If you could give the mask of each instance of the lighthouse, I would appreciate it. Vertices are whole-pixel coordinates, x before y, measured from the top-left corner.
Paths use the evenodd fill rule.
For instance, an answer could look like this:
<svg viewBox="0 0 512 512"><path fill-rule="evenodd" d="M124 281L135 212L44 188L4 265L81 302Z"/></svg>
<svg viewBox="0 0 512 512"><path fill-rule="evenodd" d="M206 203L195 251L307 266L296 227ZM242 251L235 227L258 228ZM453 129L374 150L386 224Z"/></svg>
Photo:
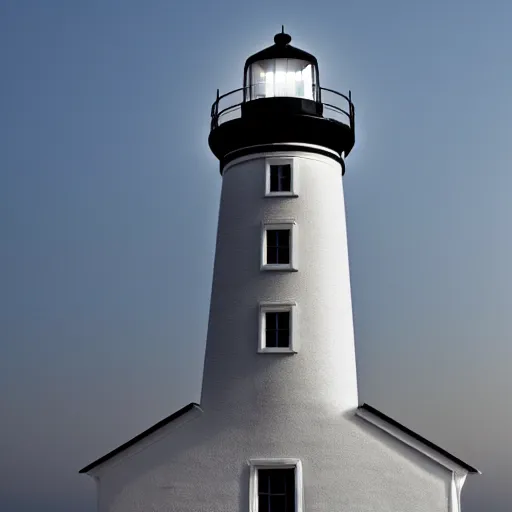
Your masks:
<svg viewBox="0 0 512 512"><path fill-rule="evenodd" d="M356 367L343 184L346 158L355 144L355 110L351 94L321 87L321 75L316 57L291 45L291 37L283 31L274 37L274 44L246 59L242 87L216 97L211 110L209 146L218 160L222 183L201 399L179 410L80 470L96 480L99 512L333 512L460 512L461 489L467 475L478 470L370 405L358 403Z"/></svg>
<svg viewBox="0 0 512 512"><path fill-rule="evenodd" d="M292 46L289 34L278 33L274 45L248 58L244 67L243 88L218 97L213 106L209 146L219 160L222 185L210 312L201 402L205 409L234 408L265 424L279 412L295 422L315 411L320 417L338 414L357 407L357 389L345 213L342 180L344 160L354 145L354 107L349 95L328 90L342 106L328 105L341 121L330 116L322 100L318 63L314 56ZM234 104L232 97L240 95L242 102ZM227 117L238 109L240 115Z"/></svg>

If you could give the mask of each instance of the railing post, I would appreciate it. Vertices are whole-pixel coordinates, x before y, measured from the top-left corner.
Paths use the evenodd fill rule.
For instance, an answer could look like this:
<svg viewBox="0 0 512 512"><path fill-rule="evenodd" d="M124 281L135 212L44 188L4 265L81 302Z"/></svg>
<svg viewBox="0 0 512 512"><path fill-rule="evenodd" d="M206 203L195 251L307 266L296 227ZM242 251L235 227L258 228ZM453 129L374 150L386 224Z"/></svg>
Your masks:
<svg viewBox="0 0 512 512"><path fill-rule="evenodd" d="M220 91L217 87L216 96L216 100L214 104L214 109L212 106L212 125L211 129L216 128L217 128L218 124L218 115L219 103L220 95Z"/></svg>
<svg viewBox="0 0 512 512"><path fill-rule="evenodd" d="M351 122L352 127L352 131L355 132L355 108L351 100L350 104ZM349 96L351 99L351 91L349 91Z"/></svg>

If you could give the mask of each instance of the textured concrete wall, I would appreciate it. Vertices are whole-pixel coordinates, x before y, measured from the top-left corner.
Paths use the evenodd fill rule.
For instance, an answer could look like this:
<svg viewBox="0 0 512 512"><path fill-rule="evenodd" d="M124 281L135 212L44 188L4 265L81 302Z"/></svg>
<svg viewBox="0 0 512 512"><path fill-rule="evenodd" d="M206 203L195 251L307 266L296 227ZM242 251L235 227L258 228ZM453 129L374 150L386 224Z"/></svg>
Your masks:
<svg viewBox="0 0 512 512"><path fill-rule="evenodd" d="M305 509L309 512L412 512L448 512L450 474L447 470L376 429L367 426L355 418L333 417L316 408L311 410L309 415L299 419L278 411L269 421L261 422L256 410L248 416L235 409L229 413L205 412L201 416L167 428L158 434L159 440L149 438L140 445L129 449L96 471L99 478L99 512L247 512L249 508L249 471L248 460L252 458L289 457L299 458L303 464Z"/></svg>
<svg viewBox="0 0 512 512"><path fill-rule="evenodd" d="M249 458L299 458L303 465L305 508L308 512L412 512L447 512L450 472L353 415L357 402L356 376L344 206L340 165L328 158L300 152L282 155L298 159L299 198L264 198L265 156L239 161L224 173L201 406L204 412L193 411L94 471L99 480L100 512L247 512L249 505ZM297 302L299 350L297 354L258 354L258 302L291 300ZM261 223L293 219L298 225L298 272L260 272Z"/></svg>

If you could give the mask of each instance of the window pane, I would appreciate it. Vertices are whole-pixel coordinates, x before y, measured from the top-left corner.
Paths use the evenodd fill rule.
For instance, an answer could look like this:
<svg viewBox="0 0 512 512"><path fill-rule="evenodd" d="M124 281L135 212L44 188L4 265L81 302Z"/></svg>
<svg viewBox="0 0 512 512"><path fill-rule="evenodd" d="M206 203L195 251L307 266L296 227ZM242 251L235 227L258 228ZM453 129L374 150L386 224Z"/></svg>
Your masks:
<svg viewBox="0 0 512 512"><path fill-rule="evenodd" d="M285 330L279 330L277 333L277 347L283 348L288 347L289 347L289 330L287 329Z"/></svg>
<svg viewBox="0 0 512 512"><path fill-rule="evenodd" d="M287 247L283 248L278 248L277 251L277 263L282 264L289 264L290 262L289 249L290 248Z"/></svg>
<svg viewBox="0 0 512 512"><path fill-rule="evenodd" d="M280 470L276 470L272 472L269 481L269 492L274 495L279 494L284 495L286 492L286 477L287 471L282 469Z"/></svg>
<svg viewBox="0 0 512 512"><path fill-rule="evenodd" d="M267 330L276 330L278 326L278 313L272 312L268 312L270 313L266 313L266 326Z"/></svg>
<svg viewBox="0 0 512 512"><path fill-rule="evenodd" d="M279 166L272 165L271 167L270 165L270 190L271 192L275 192L279 191Z"/></svg>
<svg viewBox="0 0 512 512"><path fill-rule="evenodd" d="M286 508L287 500L287 496L285 495L271 495L270 498L270 508L269 512L287 512L287 506Z"/></svg>
<svg viewBox="0 0 512 512"><path fill-rule="evenodd" d="M277 313L266 313L266 317L265 319L266 323L265 338L265 346L271 348L277 347Z"/></svg>
<svg viewBox="0 0 512 512"><path fill-rule="evenodd" d="M275 247L267 247L267 264L277 264L278 262L278 249Z"/></svg>
<svg viewBox="0 0 512 512"><path fill-rule="evenodd" d="M291 191L291 166L289 165L284 165L286 166L282 166L281 172L279 177L280 179L279 187L279 191Z"/></svg>
<svg viewBox="0 0 512 512"><path fill-rule="evenodd" d="M277 313L276 314L276 324L279 329L288 329L289 327L289 323L290 315L289 311L282 311Z"/></svg>
<svg viewBox="0 0 512 512"><path fill-rule="evenodd" d="M264 494L259 496L258 505L258 512L269 512L269 496L266 494Z"/></svg>
<svg viewBox="0 0 512 512"><path fill-rule="evenodd" d="M286 471L286 480L287 492L290 492L291 489L295 490L295 468L290 468L284 471ZM293 493L293 497L295 495L294 491Z"/></svg>
<svg viewBox="0 0 512 512"><path fill-rule="evenodd" d="M295 468L291 468L286 470L286 512L295 512Z"/></svg>
<svg viewBox="0 0 512 512"><path fill-rule="evenodd" d="M277 331L273 330L271 331L267 331L266 336L266 347L269 348L276 348L278 347L277 340Z"/></svg>
<svg viewBox="0 0 512 512"><path fill-rule="evenodd" d="M270 247L277 247L277 235L278 231L276 230L268 230L267 233L267 246Z"/></svg>
<svg viewBox="0 0 512 512"><path fill-rule="evenodd" d="M268 493L269 489L269 485L270 471L268 470L260 469L258 472L258 491L260 494L263 493Z"/></svg>
<svg viewBox="0 0 512 512"><path fill-rule="evenodd" d="M290 234L290 230L276 230L277 242L277 246L280 247L289 247Z"/></svg>

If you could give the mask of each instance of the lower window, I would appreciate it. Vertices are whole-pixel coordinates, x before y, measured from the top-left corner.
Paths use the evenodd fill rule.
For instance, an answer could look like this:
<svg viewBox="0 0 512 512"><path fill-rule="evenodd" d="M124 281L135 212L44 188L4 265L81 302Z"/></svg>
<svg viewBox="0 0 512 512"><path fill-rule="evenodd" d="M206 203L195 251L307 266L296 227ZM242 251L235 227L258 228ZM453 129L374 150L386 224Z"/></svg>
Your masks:
<svg viewBox="0 0 512 512"><path fill-rule="evenodd" d="M295 512L295 468L280 468L276 469L258 469L258 512Z"/></svg>
<svg viewBox="0 0 512 512"><path fill-rule="evenodd" d="M299 459L254 459L249 462L251 466L250 477L250 507L249 512L302 512L303 505L302 488L302 467Z"/></svg>
<svg viewBox="0 0 512 512"><path fill-rule="evenodd" d="M295 338L296 325L297 319L296 320L295 302L260 302L259 321L259 352L284 353L297 353L297 344Z"/></svg>
<svg viewBox="0 0 512 512"><path fill-rule="evenodd" d="M291 335L291 316L290 311L278 311L274 312L265 312L265 344L266 348L290 348Z"/></svg>

